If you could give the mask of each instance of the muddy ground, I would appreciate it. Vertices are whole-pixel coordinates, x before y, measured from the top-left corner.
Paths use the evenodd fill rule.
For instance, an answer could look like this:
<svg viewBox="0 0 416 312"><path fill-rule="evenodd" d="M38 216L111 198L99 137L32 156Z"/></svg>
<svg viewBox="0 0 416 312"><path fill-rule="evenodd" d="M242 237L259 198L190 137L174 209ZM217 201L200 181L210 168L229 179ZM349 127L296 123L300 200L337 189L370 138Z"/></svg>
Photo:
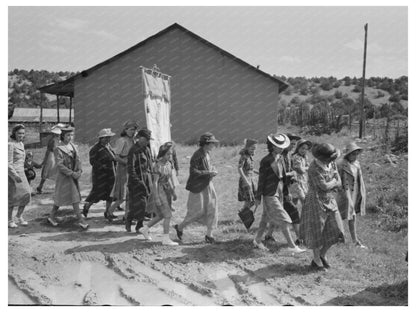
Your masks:
<svg viewBox="0 0 416 312"><path fill-rule="evenodd" d="M247 232L239 221L221 221L217 233L218 243L211 245L203 242L204 228L196 225L187 228L182 242L176 247L161 246L162 225L152 228L153 242L144 241L143 236L126 232L121 220L109 224L103 217L104 203L97 204L91 208L88 220L91 228L87 231L80 230L69 206L60 211L64 221L57 229L46 224L46 218L52 203L52 191L34 197L25 214L30 223L28 227L9 229L9 304L74 305L188 305L210 306L223 305L407 305L407 282L406 273L390 283L366 276L368 270L359 271L363 264L360 259L381 253L375 248L358 250L349 244L334 247L329 256L333 265L331 269L323 273L312 272L309 268L311 252L293 256L288 251L281 234L274 234L278 242L269 244L270 252L254 249L251 242L253 234ZM390 288L399 289L406 289L406 295L391 296ZM343 258L346 253L350 253L351 258L347 263ZM173 229L170 236L176 239ZM180 215L185 214L180 207ZM407 270L406 264L400 265Z"/></svg>

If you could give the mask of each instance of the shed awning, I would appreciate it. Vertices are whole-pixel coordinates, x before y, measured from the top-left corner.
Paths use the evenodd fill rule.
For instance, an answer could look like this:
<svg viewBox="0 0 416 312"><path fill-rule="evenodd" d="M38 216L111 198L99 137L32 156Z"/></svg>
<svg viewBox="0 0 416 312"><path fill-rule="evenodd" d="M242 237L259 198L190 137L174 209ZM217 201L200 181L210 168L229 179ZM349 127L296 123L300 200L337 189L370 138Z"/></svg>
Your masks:
<svg viewBox="0 0 416 312"><path fill-rule="evenodd" d="M40 92L44 93L53 94L57 95L62 96L74 97L74 80L72 79L67 79L67 80L44 86L38 89Z"/></svg>

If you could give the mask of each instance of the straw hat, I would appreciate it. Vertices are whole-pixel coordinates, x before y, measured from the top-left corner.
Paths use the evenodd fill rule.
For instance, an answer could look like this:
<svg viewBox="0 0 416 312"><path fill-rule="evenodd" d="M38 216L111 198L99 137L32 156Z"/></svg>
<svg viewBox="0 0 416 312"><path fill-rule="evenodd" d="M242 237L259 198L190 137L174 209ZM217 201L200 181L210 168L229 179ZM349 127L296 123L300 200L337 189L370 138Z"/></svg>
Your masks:
<svg viewBox="0 0 416 312"><path fill-rule="evenodd" d="M348 144L347 145L345 149L345 156L347 156L351 153L357 150L360 150L358 151L362 152L363 148L359 147L355 142L351 142Z"/></svg>
<svg viewBox="0 0 416 312"><path fill-rule="evenodd" d="M62 131L61 130L59 127L54 127L49 131L54 134L59 134L57 135L61 134Z"/></svg>
<svg viewBox="0 0 416 312"><path fill-rule="evenodd" d="M287 135L283 134L271 134L267 137L267 141L271 143L271 144L275 146L283 149L287 148L290 144L290 140Z"/></svg>
<svg viewBox="0 0 416 312"><path fill-rule="evenodd" d="M340 153L339 149L336 149L332 144L326 143L322 143L318 144L315 144L312 148L312 152L313 156L319 160L324 161L332 161L339 157Z"/></svg>
<svg viewBox="0 0 416 312"><path fill-rule="evenodd" d="M105 128L101 130L100 130L98 134L98 138L107 137L111 137L115 135L116 134L111 131L111 128Z"/></svg>

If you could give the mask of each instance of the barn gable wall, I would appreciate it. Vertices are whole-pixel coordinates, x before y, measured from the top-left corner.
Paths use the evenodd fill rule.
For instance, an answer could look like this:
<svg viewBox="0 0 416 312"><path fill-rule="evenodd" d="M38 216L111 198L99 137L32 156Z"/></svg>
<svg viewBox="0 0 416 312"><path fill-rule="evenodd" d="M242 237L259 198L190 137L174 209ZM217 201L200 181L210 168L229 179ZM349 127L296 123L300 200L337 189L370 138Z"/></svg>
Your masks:
<svg viewBox="0 0 416 312"><path fill-rule="evenodd" d="M186 142L195 141L202 132L211 131L224 143L241 142L245 137L264 138L267 134L276 130L278 83L248 67L234 61L217 50L210 47L179 29L174 29L149 41L136 49L93 71L86 77L75 80L75 97L76 137L77 141L92 143L99 129L110 127L119 134L123 122L130 119L138 120L141 126L145 126L145 122L140 65L150 68L156 63L162 72L172 76L171 84L172 102L171 120L172 126L172 138L178 142Z"/></svg>

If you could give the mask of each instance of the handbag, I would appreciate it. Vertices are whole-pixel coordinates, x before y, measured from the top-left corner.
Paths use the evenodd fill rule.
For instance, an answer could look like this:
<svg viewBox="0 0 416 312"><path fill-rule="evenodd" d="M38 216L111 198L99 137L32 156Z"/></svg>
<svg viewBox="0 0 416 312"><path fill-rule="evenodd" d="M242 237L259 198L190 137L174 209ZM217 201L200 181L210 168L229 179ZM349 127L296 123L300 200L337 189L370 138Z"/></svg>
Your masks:
<svg viewBox="0 0 416 312"><path fill-rule="evenodd" d="M238 212L238 215L248 232L255 219L254 216L255 211L256 213L257 205L254 210L253 212L249 207L244 208Z"/></svg>

